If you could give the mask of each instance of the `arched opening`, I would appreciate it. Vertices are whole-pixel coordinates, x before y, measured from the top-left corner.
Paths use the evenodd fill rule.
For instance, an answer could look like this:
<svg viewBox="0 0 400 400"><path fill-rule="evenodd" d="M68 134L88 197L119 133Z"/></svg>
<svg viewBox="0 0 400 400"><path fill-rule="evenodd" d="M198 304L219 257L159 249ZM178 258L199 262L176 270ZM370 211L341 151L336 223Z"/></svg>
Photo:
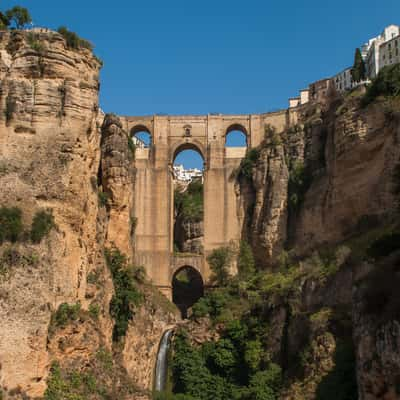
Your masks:
<svg viewBox="0 0 400 400"><path fill-rule="evenodd" d="M148 128L142 125L139 125L132 128L130 134L133 141L137 149L138 148L150 148L152 144L152 137L150 132Z"/></svg>
<svg viewBox="0 0 400 400"><path fill-rule="evenodd" d="M203 198L204 174L204 161L201 152L196 146L189 144L184 144L177 149L174 154L173 176L174 192L174 208L173 212L174 220L173 243L174 253L203 254L203 242L204 230L203 226L204 202Z"/></svg>
<svg viewBox="0 0 400 400"><path fill-rule="evenodd" d="M248 143L247 142L247 132L246 130L243 126L236 124L229 127L226 132L225 139L225 147L247 147Z"/></svg>
<svg viewBox="0 0 400 400"><path fill-rule="evenodd" d="M188 309L193 306L204 293L204 283L201 274L194 268L190 266L184 266L174 273L172 281L172 295L173 301L180 310L183 318L187 318Z"/></svg>

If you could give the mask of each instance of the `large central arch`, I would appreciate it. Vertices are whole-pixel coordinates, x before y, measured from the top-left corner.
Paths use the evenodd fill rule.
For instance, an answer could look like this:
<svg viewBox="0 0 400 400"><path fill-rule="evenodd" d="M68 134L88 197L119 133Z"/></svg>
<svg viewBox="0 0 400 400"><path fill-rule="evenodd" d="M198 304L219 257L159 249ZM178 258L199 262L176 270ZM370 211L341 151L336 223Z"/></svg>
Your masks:
<svg viewBox="0 0 400 400"><path fill-rule="evenodd" d="M274 126L278 132L284 129L287 116L285 111L267 114L253 115L234 115L176 116L160 115L145 117L121 117L125 131L133 134L139 130L147 132L151 135L151 148L136 149L135 164L136 175L135 182L134 217L138 220L135 231L135 262L145 267L150 278L168 297L172 299L172 282L174 272L178 266L187 265L196 268L206 286L210 276L210 270L206 260L209 253L214 249L240 239L241 225L243 218L243 211L235 189L235 182L232 178L246 152L246 147L225 147L226 136L233 130L239 130L246 135L247 147L255 147L263 141L266 124ZM174 254L173 241L173 192L172 165L177 154L186 148L198 151L204 159L204 255L185 255L191 260L184 260L181 255Z"/></svg>

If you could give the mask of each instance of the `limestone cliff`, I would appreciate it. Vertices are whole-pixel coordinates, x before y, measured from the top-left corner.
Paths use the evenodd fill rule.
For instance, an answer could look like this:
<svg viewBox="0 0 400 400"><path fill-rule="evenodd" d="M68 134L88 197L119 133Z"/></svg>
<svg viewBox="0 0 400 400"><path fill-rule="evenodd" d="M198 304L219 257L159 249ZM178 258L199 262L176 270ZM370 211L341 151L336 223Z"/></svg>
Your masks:
<svg viewBox="0 0 400 400"><path fill-rule="evenodd" d="M359 399L398 399L398 313L397 296L391 293L389 281L396 282L398 260L387 261L394 269L389 280L382 278L375 281L375 289L381 294L375 296L373 301L378 304L391 304L392 311L386 319L378 318L379 311L366 313L369 295L363 288L367 283L360 283L361 254L365 254L365 248L385 231L398 228L398 182L400 115L398 102L393 99L378 99L367 107L360 104L365 90L361 88L342 98L335 96L323 105L312 103L288 111L288 124L284 132L275 132L266 126L266 137L253 159L250 174L239 174L238 189L239 200L244 208L243 237L250 242L259 265L270 267L287 263L287 251L292 260L301 260L314 254L325 254L341 243L350 245L352 262L343 267L330 284L334 284L334 290L325 287L322 291L309 280L301 289L300 309L323 314L324 307L341 308L352 320L351 327L343 337L343 330L336 323L315 330L309 322L305 325L300 315L294 316L287 306L278 306L271 310L268 320L276 328L268 340L268 347L281 365L290 365L291 355L304 351L303 345L307 342L307 369L302 377L298 373L283 395L285 399L316 398L318 387L329 384L329 377L333 375L338 343L354 339L359 393ZM367 270L378 271L382 263L368 265Z"/></svg>
<svg viewBox="0 0 400 400"><path fill-rule="evenodd" d="M18 388L30 397L41 396L46 386L50 357L47 348L47 330L52 312L60 303L81 301L83 307L88 307L86 275L92 270L103 263L100 245L94 245L102 235L102 211L98 208L97 191L91 183L91 177L97 177L100 156L99 147L98 81L99 63L88 51L75 52L67 48L64 40L59 34L52 32L35 34L33 38L26 32L0 32L1 73L0 122L0 162L2 166L0 177L1 190L0 199L1 206L18 207L22 210L24 225L29 226L35 213L44 209L52 211L57 229L52 230L49 237L38 244L16 244L13 248L24 257L33 257L35 263L31 266L19 261L11 269L9 276L1 278L1 301L0 312L3 323L0 335L0 383L5 391ZM104 322L102 327L106 333L110 325ZM32 40L41 45L40 51L32 44ZM8 245L4 244L1 249L3 254L7 249Z"/></svg>
<svg viewBox="0 0 400 400"><path fill-rule="evenodd" d="M21 209L24 231L15 243L0 241L0 315L3 323L0 329L0 385L3 398L42 398L48 384L50 390L56 390L52 382L64 382L65 388L73 375L87 383L95 375L99 389L113 398L146 398L152 383L152 375L159 340L163 331L174 319L174 310L165 311L168 303L145 283L137 283L143 299L129 324L125 339L118 346L111 341L114 321L110 314L110 302L114 293L113 281L104 259L104 248L117 247L132 261L134 221L132 214L134 166L127 135L116 117L103 115L99 110L98 99L100 62L88 49L70 49L61 35L55 32L44 30L40 32L0 32L0 186L0 206ZM30 239L31 222L41 211L51 215L54 222L49 233L36 242Z"/></svg>

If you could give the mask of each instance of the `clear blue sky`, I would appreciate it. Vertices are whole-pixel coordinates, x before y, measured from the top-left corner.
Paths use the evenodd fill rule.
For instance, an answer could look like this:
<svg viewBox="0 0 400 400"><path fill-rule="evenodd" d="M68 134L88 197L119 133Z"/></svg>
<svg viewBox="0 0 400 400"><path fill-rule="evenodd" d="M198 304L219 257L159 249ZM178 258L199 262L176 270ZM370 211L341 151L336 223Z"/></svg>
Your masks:
<svg viewBox="0 0 400 400"><path fill-rule="evenodd" d="M288 98L295 95L310 82L329 76L352 64L354 49L369 38L378 34L386 24L400 23L400 1L344 0L329 1L313 0L293 1L249 0L245 1L227 0L162 0L116 0L112 1L76 0L63 1L29 0L25 1L1 1L2 10L18 4L29 8L36 25L54 28L63 25L95 43L95 52L105 61L101 76L101 106L105 111L120 114L141 115L158 113L179 114L203 114L211 112L232 113L256 113L286 107Z"/></svg>

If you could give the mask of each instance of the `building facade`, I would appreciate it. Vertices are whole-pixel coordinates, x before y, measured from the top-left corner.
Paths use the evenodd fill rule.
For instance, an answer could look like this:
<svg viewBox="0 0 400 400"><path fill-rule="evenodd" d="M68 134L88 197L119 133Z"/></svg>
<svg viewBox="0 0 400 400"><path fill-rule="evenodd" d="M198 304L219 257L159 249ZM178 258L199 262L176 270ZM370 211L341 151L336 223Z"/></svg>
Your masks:
<svg viewBox="0 0 400 400"><path fill-rule="evenodd" d="M336 90L340 92L352 89L354 85L351 70L352 72L352 68L346 68L338 74L333 77L334 82L335 84Z"/></svg>
<svg viewBox="0 0 400 400"><path fill-rule="evenodd" d="M181 165L174 165L173 167L173 171L174 179L183 182L188 183L190 182L194 179L198 178L202 179L203 177L203 172L200 170L196 168L189 169L185 169L183 165L179 164Z"/></svg>
<svg viewBox="0 0 400 400"><path fill-rule="evenodd" d="M400 27L396 25L390 25L385 28L381 34L375 38L370 39L363 47L363 51L366 52L365 61L367 77L371 79L375 78L379 72L380 69L387 65L395 63L392 51L396 40L400 40Z"/></svg>

